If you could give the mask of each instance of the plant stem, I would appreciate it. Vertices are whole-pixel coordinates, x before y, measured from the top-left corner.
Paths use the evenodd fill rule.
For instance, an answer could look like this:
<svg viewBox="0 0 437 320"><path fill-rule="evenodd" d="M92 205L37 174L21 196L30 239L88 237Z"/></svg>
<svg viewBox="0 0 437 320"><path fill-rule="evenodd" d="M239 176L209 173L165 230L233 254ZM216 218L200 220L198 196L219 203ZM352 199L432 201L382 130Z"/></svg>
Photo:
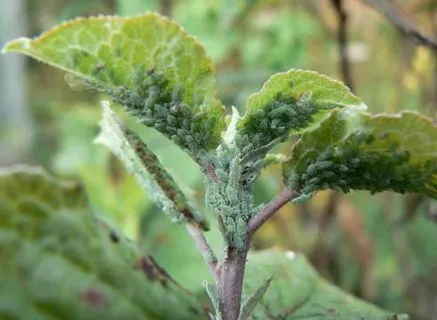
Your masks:
<svg viewBox="0 0 437 320"><path fill-rule="evenodd" d="M264 206L262 210L251 218L248 224L248 233L250 239L254 233L272 216L283 206L295 197L298 196L298 193L285 187L271 202Z"/></svg>
<svg viewBox="0 0 437 320"><path fill-rule="evenodd" d="M226 254L218 269L216 274L217 276L216 280L218 289L219 289L221 299L220 304L221 320L237 320L240 312L242 293L244 275L247 255L249 250L249 241L246 241L245 247L241 249L230 247L226 248Z"/></svg>
<svg viewBox="0 0 437 320"><path fill-rule="evenodd" d="M201 229L195 224L187 223L186 228L188 232L192 238L198 250L199 250L208 266L213 276L215 275L217 263L217 259L212 249L208 243Z"/></svg>
<svg viewBox="0 0 437 320"><path fill-rule="evenodd" d="M347 21L348 19L347 14L343 6L343 0L332 0L332 3L336 11L338 18L337 40L338 44L341 65L341 69L344 81L347 86L354 92L353 78L351 72L351 67L348 56L348 48L347 25Z"/></svg>
<svg viewBox="0 0 437 320"><path fill-rule="evenodd" d="M239 249L227 246L225 256L218 265L215 272L216 284L220 294L220 309L222 320L237 320L240 312L244 275L247 255L249 250L250 240L252 236L261 226L270 217L279 209L294 197L299 195L297 192L287 189L283 189L278 196L269 203L257 214L248 223L247 235L244 247Z"/></svg>
<svg viewBox="0 0 437 320"><path fill-rule="evenodd" d="M414 40L421 45L426 46L435 50L437 49L437 39L431 36L425 34L419 30L415 23L413 19L411 18L405 13L397 2L393 0L362 0L366 3L372 6L381 13L397 27L399 31L403 33L406 36Z"/></svg>

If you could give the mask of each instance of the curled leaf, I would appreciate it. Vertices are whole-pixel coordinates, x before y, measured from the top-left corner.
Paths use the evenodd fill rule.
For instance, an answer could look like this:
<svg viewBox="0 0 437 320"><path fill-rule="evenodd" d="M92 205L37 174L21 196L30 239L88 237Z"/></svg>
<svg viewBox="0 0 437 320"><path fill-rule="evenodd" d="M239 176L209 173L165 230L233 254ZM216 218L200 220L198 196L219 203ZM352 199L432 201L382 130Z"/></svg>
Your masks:
<svg viewBox="0 0 437 320"><path fill-rule="evenodd" d="M352 105L364 106L361 100L350 92L348 88L342 83L312 71L292 69L287 72L275 74L263 86L260 92L249 97L246 108L246 113L237 126L240 137L240 143L244 149L255 150L267 146L273 142L281 142L292 132L297 132L310 126L325 116L334 108Z"/></svg>
<svg viewBox="0 0 437 320"><path fill-rule="evenodd" d="M16 52L21 53L73 74L84 82L100 91L109 95L115 101L123 105L127 111L136 116L139 122L155 128L195 157L199 150L215 148L220 139L220 134L224 127L224 109L216 97L212 63L196 39L186 34L179 25L157 14L148 13L128 18L105 16L76 19L62 24L34 39L20 38L10 42L3 48L3 52Z"/></svg>
<svg viewBox="0 0 437 320"><path fill-rule="evenodd" d="M350 108L341 110L334 110L331 115L316 127L304 133L292 150L291 160L284 164L284 173L287 183L293 188L300 191L305 199L317 190L328 189L337 189L344 192L348 192L353 189L358 190L368 190L373 193L389 190L400 193L413 192L423 194L432 198L437 198L437 127L430 119L413 112L404 112L393 115L372 115Z"/></svg>
<svg viewBox="0 0 437 320"><path fill-rule="evenodd" d="M103 114L101 122L101 131L96 141L111 150L115 155L136 178L140 184L148 193L155 202L161 207L164 212L168 214L177 221L182 220L196 224L201 228L205 230L209 229L208 224L199 210L195 209L188 201L185 196L171 176L163 167L154 153L148 149L147 145L131 130L123 126L116 117L115 113L111 110L108 102L102 102Z"/></svg>

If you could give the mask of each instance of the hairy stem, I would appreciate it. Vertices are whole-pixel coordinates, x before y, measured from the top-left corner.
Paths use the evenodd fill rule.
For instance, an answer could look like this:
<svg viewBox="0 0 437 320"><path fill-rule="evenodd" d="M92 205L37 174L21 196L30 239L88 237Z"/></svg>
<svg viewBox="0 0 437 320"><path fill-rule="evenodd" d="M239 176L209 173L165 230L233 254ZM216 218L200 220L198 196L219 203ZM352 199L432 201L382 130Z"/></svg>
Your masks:
<svg viewBox="0 0 437 320"><path fill-rule="evenodd" d="M220 312L223 320L237 320L240 312L241 304L242 292L244 275L247 255L249 250L249 241L246 241L246 246L240 250L232 247L228 247L224 258L221 262L216 274L217 287L218 287L221 299L220 304Z"/></svg>
<svg viewBox="0 0 437 320"><path fill-rule="evenodd" d="M192 238L198 250L199 250L208 266L212 274L215 275L217 263L217 259L212 249L208 243L201 229L195 224L187 223L186 228L188 232Z"/></svg>
<svg viewBox="0 0 437 320"><path fill-rule="evenodd" d="M227 246L225 256L216 269L216 282L220 295L220 311L222 320L237 320L240 312L244 275L247 255L248 255L250 240L255 231L261 227L261 225L279 209L294 197L297 193L288 189L284 189L277 197L268 204L256 215L249 221L245 243L244 247L239 249Z"/></svg>
<svg viewBox="0 0 437 320"><path fill-rule="evenodd" d="M282 207L291 200L298 195L298 193L285 187L271 202L264 206L262 210L251 218L248 224L248 232L249 238L272 216Z"/></svg>

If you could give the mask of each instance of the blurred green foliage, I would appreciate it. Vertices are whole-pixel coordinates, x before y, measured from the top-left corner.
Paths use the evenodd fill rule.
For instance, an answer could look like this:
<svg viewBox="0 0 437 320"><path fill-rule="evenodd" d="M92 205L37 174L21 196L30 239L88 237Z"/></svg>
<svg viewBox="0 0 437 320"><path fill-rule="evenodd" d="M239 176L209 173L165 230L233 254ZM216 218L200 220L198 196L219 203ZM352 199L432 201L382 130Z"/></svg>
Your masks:
<svg viewBox="0 0 437 320"><path fill-rule="evenodd" d="M331 194L323 191L309 204L284 207L259 233L255 242L256 248L276 247L304 252L318 270L333 283L385 309L409 312L413 319L431 320L437 309L437 255L434 245L437 234L437 223L427 201L385 193L371 198L367 193L356 193L339 199L333 214L329 210ZM87 92L72 92L62 81L62 73L31 62L28 71L32 112L38 127L30 162L42 164L58 174L83 180L92 203L99 213L122 226L124 233L138 241L182 284L195 291L200 289L197 275L194 280L191 268L199 266L200 259L181 226L173 225L152 206L133 178L125 172L119 162L102 147L92 143L97 133L100 108L98 97ZM174 0L170 3L172 17L200 39L217 65L219 96L225 104L242 108L248 95L259 90L260 86L272 73L299 67L313 69L341 80L335 35L337 21L329 1L239 0ZM349 15L350 57L357 93L373 112L381 111L394 112L401 109L418 110L431 116L436 117L437 60L436 53L415 45L401 37L389 22L356 0L346 6ZM99 13L129 15L146 10L162 10L162 2L149 0L60 0L28 1L29 35L35 35L59 21L81 15L93 15ZM161 160L200 202L203 197L199 169L189 157L159 134L135 124L133 119L127 118ZM267 201L279 189L280 169L273 165L256 183L257 202ZM436 17L435 6L419 12L410 12L425 29L433 32L430 16ZM208 275L202 264L198 274ZM210 234L211 242L217 244L216 235Z"/></svg>

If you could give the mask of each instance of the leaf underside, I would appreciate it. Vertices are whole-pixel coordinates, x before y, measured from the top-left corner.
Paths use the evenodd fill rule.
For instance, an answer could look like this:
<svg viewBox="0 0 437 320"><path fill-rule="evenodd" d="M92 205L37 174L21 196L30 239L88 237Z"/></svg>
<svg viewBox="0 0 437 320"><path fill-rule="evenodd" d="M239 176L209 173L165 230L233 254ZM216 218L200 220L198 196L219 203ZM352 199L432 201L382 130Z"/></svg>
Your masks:
<svg viewBox="0 0 437 320"><path fill-rule="evenodd" d="M353 297L330 284L321 278L303 256L291 252L283 253L270 250L252 253L249 258L244 290L245 294L251 294L259 285L259 279L264 279L273 275L269 288L263 298L256 307L250 318L254 320L272 319L283 320L391 320L407 320L408 316L385 311Z"/></svg>
<svg viewBox="0 0 437 320"><path fill-rule="evenodd" d="M139 137L136 133L123 125L111 109L108 102L102 102L103 112L101 123L101 132L95 141L105 146L124 164L128 171L134 175L142 188L147 191L152 200L167 214L175 221L183 221L195 224L205 231L209 229L208 224L201 212L191 204L189 202L172 177L165 169L156 156Z"/></svg>
<svg viewBox="0 0 437 320"><path fill-rule="evenodd" d="M243 148L249 148L256 149L268 145L273 141L286 139L291 132L295 133L306 128L325 116L333 108L351 105L364 105L360 99L351 93L349 89L342 83L312 71L292 69L287 72L275 74L265 83L260 92L249 97L246 106L246 114L239 122L237 126Z"/></svg>
<svg viewBox="0 0 437 320"><path fill-rule="evenodd" d="M148 126L152 126L194 156L200 150L214 148L220 140L220 133L224 127L224 110L216 96L212 62L196 39L186 34L179 25L153 12L129 18L105 16L76 19L62 24L34 39L20 38L9 43L3 48L3 52L16 52L24 54L73 74L91 86L111 96L113 100L125 106L125 110L135 115L140 122Z"/></svg>
<svg viewBox="0 0 437 320"><path fill-rule="evenodd" d="M0 172L0 274L0 319L7 319L201 319L205 318L204 309L191 294L174 282L163 269L158 266L152 257L141 254L132 242L118 234L105 223L94 216L89 208L83 189L78 184L59 182L42 171L25 167L18 167Z"/></svg>
<svg viewBox="0 0 437 320"><path fill-rule="evenodd" d="M291 160L283 166L286 182L293 188L300 191L303 197L307 197L317 190L328 189L336 189L344 192L348 192L353 189L360 190L368 190L372 193L390 190L400 193L413 192L422 194L437 199L437 126L428 118L412 112L404 112L394 115L372 115L352 109L334 110L330 116L313 129L305 132L293 148Z"/></svg>

